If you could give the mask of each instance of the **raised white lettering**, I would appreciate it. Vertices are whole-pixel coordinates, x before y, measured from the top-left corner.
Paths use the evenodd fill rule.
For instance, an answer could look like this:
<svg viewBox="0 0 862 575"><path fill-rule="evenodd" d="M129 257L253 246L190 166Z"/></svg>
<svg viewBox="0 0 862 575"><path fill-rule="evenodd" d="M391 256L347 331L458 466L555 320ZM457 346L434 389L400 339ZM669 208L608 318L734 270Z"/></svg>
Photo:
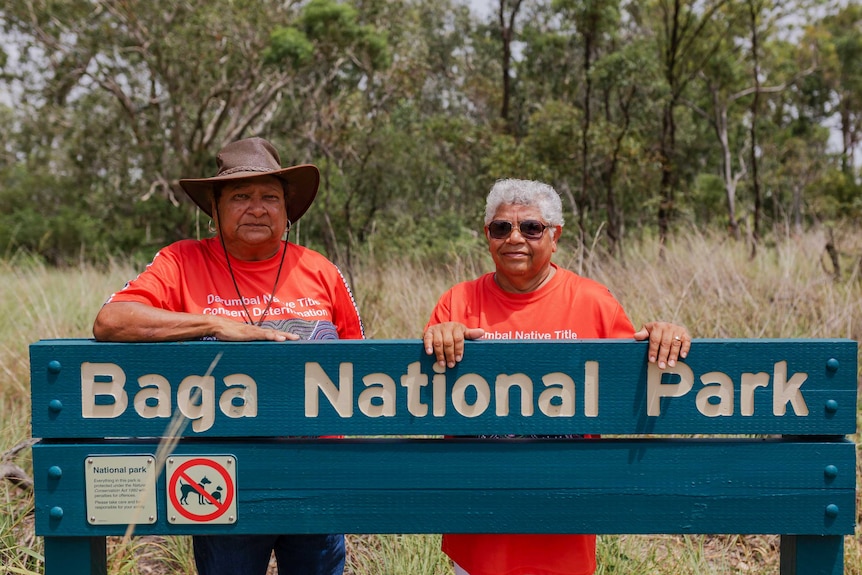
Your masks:
<svg viewBox="0 0 862 575"><path fill-rule="evenodd" d="M775 364L774 370L773 397L773 414L777 416L781 416L785 415L787 402L791 404L797 416L807 416L809 412L807 405L801 392L801 387L807 379L807 374L803 373L794 374L788 381L787 376L787 362L783 361Z"/></svg>
<svg viewBox="0 0 862 575"><path fill-rule="evenodd" d="M257 384L252 378L245 374L233 374L225 377L224 382L228 389L221 394L219 401L219 407L224 414L231 418L256 417L258 411Z"/></svg>
<svg viewBox="0 0 862 575"><path fill-rule="evenodd" d="M319 413L319 391L323 393L340 417L345 418L353 417L353 365L349 363L341 363L339 367L339 380L340 386L338 387L331 381L319 363L311 362L305 364L305 417L317 417Z"/></svg>
<svg viewBox="0 0 862 575"><path fill-rule="evenodd" d="M362 380L366 387L360 394L358 402L360 411L368 417L378 417L382 416L391 417L396 414L396 386L394 380L386 374L380 373L366 375ZM376 398L377 402L373 402Z"/></svg>
<svg viewBox="0 0 862 575"><path fill-rule="evenodd" d="M565 373L557 372L543 376L542 380L546 388L540 395L538 401L540 411L545 415L549 417L572 417L575 413L575 384L573 379Z"/></svg>
<svg viewBox="0 0 862 575"><path fill-rule="evenodd" d="M661 397L680 397L688 393L693 388L693 372L684 362L678 362L675 366L661 370L656 363L649 363L647 370L647 416L659 416L661 412ZM661 383L664 375L676 375L681 380L677 383Z"/></svg>
<svg viewBox="0 0 862 575"><path fill-rule="evenodd" d="M740 412L742 416L752 416L755 411L755 407L754 394L757 387L768 387L770 379L769 373L760 372L758 373L743 373L741 379L740 402Z"/></svg>
<svg viewBox="0 0 862 575"><path fill-rule="evenodd" d="M204 432L212 426L215 416L215 395L214 391L215 379L211 376L200 376L192 375L183 379L177 391L177 406L183 414L192 421L192 427L195 432Z"/></svg>
<svg viewBox="0 0 862 575"><path fill-rule="evenodd" d="M596 361L585 361L584 388L584 413L586 417L597 417L599 414L599 363ZM574 414L574 406L572 415Z"/></svg>
<svg viewBox="0 0 862 575"><path fill-rule="evenodd" d="M128 397L124 389L126 378L124 371L118 365L111 363L98 363L82 362L81 370L82 418L115 418L122 414L128 405ZM114 399L110 404L96 405L96 396L110 397ZM96 381L103 378L108 381Z"/></svg>
<svg viewBox="0 0 862 575"><path fill-rule="evenodd" d="M452 402L454 407L457 412L466 417L476 417L482 414L487 409L490 404L490 386L482 377L476 374L466 374L458 378L452 388ZM476 401L472 404L467 403L465 396L467 387L474 387L476 391Z"/></svg>
<svg viewBox="0 0 862 575"><path fill-rule="evenodd" d="M732 381L729 376L721 372L710 372L701 376L700 380L704 387L697 393L696 400L696 404L700 413L709 417L726 416L733 415L734 390ZM714 403L709 400L712 398L718 398L718 402Z"/></svg>
<svg viewBox="0 0 862 575"><path fill-rule="evenodd" d="M495 380L496 415L503 417L509 415L509 396L511 388L515 386L519 388L519 392L521 399L521 413L525 416L533 416L533 384L531 379L524 374L517 374L511 375L499 374Z"/></svg>
<svg viewBox="0 0 862 575"><path fill-rule="evenodd" d="M134 406L137 413L143 418L170 417L172 409L171 398L171 387L167 379L160 375L156 374L148 374L138 378L138 384L141 389L134 397Z"/></svg>
<svg viewBox="0 0 862 575"><path fill-rule="evenodd" d="M428 405L421 402L421 389L428 385L428 376L421 372L421 363L417 361L409 364L407 368L407 373L401 376L401 385L407 389L407 406L410 414L417 417L423 417L427 415L428 411Z"/></svg>
<svg viewBox="0 0 862 575"><path fill-rule="evenodd" d="M446 415L446 387L445 366L442 366L435 362L432 368L435 374L432 378L433 402L433 413L435 417L441 417Z"/></svg>

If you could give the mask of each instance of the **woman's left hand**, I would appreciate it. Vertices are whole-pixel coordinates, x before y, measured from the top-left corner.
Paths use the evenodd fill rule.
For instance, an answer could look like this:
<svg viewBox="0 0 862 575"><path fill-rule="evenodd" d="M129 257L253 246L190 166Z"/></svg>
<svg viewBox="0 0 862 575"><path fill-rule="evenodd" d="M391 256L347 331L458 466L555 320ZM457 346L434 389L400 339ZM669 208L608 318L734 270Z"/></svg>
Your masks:
<svg viewBox="0 0 862 575"><path fill-rule="evenodd" d="M648 360L652 363L657 363L659 368L673 367L679 359L686 359L691 343L691 337L687 329L683 326L667 322L656 321L644 324L641 330L634 334L634 339L638 341L649 340Z"/></svg>

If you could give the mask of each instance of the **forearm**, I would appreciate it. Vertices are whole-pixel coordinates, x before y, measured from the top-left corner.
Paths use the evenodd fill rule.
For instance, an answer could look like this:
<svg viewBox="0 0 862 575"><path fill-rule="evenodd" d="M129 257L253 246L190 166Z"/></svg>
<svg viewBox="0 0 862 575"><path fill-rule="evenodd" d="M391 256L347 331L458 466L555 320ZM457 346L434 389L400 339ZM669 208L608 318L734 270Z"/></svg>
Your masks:
<svg viewBox="0 0 862 575"><path fill-rule="evenodd" d="M220 323L227 320L214 316L164 310L140 303L128 302L112 302L103 306L96 318L93 328L94 337L99 341L128 342L153 342L198 339L215 334Z"/></svg>

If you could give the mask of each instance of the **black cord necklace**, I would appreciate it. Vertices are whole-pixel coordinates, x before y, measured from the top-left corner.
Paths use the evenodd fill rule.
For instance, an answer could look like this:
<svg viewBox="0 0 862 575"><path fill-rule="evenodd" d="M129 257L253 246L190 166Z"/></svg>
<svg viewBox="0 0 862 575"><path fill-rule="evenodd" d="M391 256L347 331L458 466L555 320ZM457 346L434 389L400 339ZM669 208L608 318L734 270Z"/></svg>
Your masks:
<svg viewBox="0 0 862 575"><path fill-rule="evenodd" d="M219 226L218 231L219 239L225 253L228 269L236 292L247 318L243 320L245 324L261 326L271 306L278 284L288 246L287 238L285 238L284 245L274 284L265 308L258 322L252 320L244 299L241 293L234 273L230 261L230 257L228 253L222 232ZM287 234L289 234L291 224L288 219Z"/></svg>

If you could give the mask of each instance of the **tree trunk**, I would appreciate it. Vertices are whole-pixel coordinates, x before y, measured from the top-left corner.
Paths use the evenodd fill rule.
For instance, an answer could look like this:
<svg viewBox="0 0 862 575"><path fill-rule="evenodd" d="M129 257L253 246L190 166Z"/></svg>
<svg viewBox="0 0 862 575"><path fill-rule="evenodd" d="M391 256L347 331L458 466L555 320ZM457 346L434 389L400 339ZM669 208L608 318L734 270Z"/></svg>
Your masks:
<svg viewBox="0 0 862 575"><path fill-rule="evenodd" d="M514 130L510 117L511 85L511 63L512 59L511 46L514 36L514 25L522 0L516 0L512 6L511 11L507 16L505 9L507 4L507 0L499 0L498 18L503 51L502 56L502 85L503 91L500 116L506 133L513 134Z"/></svg>
<svg viewBox="0 0 862 575"><path fill-rule="evenodd" d="M584 90L581 147L581 169L582 167L579 214L579 236L580 248L584 253L586 244L586 228L585 215L588 199L589 177L589 153L590 149L589 136L591 124L591 108L592 82L590 73L591 69L591 58L593 46L594 28L596 21L595 16L588 19L591 25L584 32L583 60L585 84Z"/></svg>
<svg viewBox="0 0 862 575"><path fill-rule="evenodd" d="M760 93L759 40L757 21L760 6L755 9L754 0L749 0L748 4L750 17L753 67L753 75L755 90L752 100L751 109L750 138L751 143L750 158L753 197L754 201L753 230L750 257L755 259L760 239L760 225L762 206L762 201L759 178L759 161L757 153L758 147L758 136L757 132L759 115Z"/></svg>
<svg viewBox="0 0 862 575"><path fill-rule="evenodd" d="M674 203L675 187L675 169L674 165L675 145L675 125L674 114L675 102L671 101L666 102L662 123L662 136L660 144L660 161L662 170L660 187L661 193L661 200L659 204L658 215L659 245L659 257L663 260L665 256L665 247L667 242Z"/></svg>

